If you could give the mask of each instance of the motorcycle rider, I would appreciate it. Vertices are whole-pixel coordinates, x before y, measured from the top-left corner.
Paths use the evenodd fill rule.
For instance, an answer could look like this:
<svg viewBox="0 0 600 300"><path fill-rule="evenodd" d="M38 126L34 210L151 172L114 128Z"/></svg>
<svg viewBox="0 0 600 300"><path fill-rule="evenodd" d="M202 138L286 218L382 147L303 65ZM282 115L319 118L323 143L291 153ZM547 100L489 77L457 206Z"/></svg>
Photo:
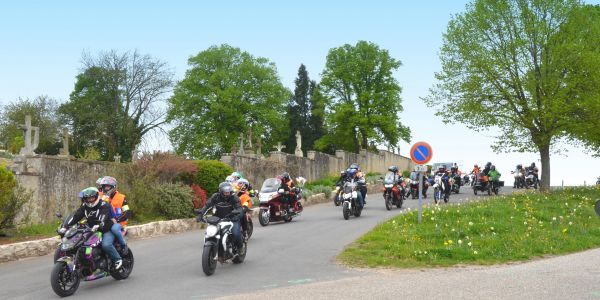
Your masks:
<svg viewBox="0 0 600 300"><path fill-rule="evenodd" d="M356 163L352 163L349 167L347 171L351 169L356 170L355 177L358 178L358 187L363 199L363 204L366 204L367 189L366 185L366 181L364 177L364 175L360 168L360 166Z"/></svg>
<svg viewBox="0 0 600 300"><path fill-rule="evenodd" d="M539 169L536 167L535 162L532 162L529 168L528 167L528 171L531 171L534 176L536 182L540 182L539 181L538 175Z"/></svg>
<svg viewBox="0 0 600 300"><path fill-rule="evenodd" d="M131 216L131 212L125 195L120 193L117 189L117 182L115 178L108 176L104 176L100 182L102 193L101 198L112 206L112 212L116 221L112 226L109 234L104 235L103 242L106 240L111 243L116 239L117 241L123 248L124 253L127 253L128 249L127 244L122 234L122 230L127 225L127 221Z"/></svg>
<svg viewBox="0 0 600 300"><path fill-rule="evenodd" d="M444 199L448 199L450 195L451 190L450 175L450 171L446 169L446 165L444 165L439 167L437 172L433 175L438 176L440 176L442 181L444 185Z"/></svg>
<svg viewBox="0 0 600 300"><path fill-rule="evenodd" d="M284 206L288 213L289 213L293 212L293 208L291 204L292 204L293 198L291 197L295 197L294 189L295 185L288 172L283 172L281 176L281 182L280 186L278 190L284 189L282 190L286 193L282 196Z"/></svg>
<svg viewBox="0 0 600 300"><path fill-rule="evenodd" d="M98 230L103 233L102 244L102 248L109 256L113 262L116 270L122 268L122 258L116 249L113 244L113 239L107 238L107 236L112 235L111 230L112 225L116 222L111 205L107 202L101 201L98 189L94 187L88 187L80 192L84 205L80 206L71 219L66 223L66 227L72 226L84 218L87 218L87 223L94 231Z"/></svg>
<svg viewBox="0 0 600 300"><path fill-rule="evenodd" d="M361 181L359 180L364 180L364 178L361 178L358 174L359 172L357 168L350 168L346 171L347 175L347 181L354 179L357 183ZM363 208L365 203L363 197L362 192L359 191L357 194L358 205L362 206ZM361 186L357 185L358 189L359 188Z"/></svg>
<svg viewBox="0 0 600 300"><path fill-rule="evenodd" d="M450 175L460 187L461 184L461 174L459 170L458 171L458 167L455 163L451 168L450 170L451 174Z"/></svg>
<svg viewBox="0 0 600 300"><path fill-rule="evenodd" d="M340 177L335 184L336 188L336 197L338 197L342 190L343 185L347 178L347 172L344 170L343 169L340 173Z"/></svg>
<svg viewBox="0 0 600 300"><path fill-rule="evenodd" d="M388 171L392 172L394 175L394 180L393 184L394 184L393 190L399 190L401 194L405 192L404 191L400 185L400 184L403 180L402 175L401 175L398 167L396 166L390 166L388 169Z"/></svg>
<svg viewBox="0 0 600 300"><path fill-rule="evenodd" d="M248 209L252 208L252 200L250 194L248 190L249 182L245 179L241 179L236 183L238 183L239 191L237 194L240 200L240 203L245 213L246 209ZM244 231L248 230L247 220L245 216L242 216L240 220L241 220L241 226Z"/></svg>
<svg viewBox="0 0 600 300"><path fill-rule="evenodd" d="M492 165L488 174L490 182L495 186L498 186L499 184L499 179L501 175L496 169L497 168L493 165Z"/></svg>
<svg viewBox="0 0 600 300"><path fill-rule="evenodd" d="M513 188L517 188L518 186L517 178L522 178L524 179L526 174L524 169L522 166L522 164L518 164L516 167L516 170L512 172L515 174L515 180L513 186Z"/></svg>
<svg viewBox="0 0 600 300"><path fill-rule="evenodd" d="M209 209L216 208L215 215L220 218L224 218L229 216L232 214L231 220L233 224L232 232L235 248L234 246L234 251L236 251L242 247L242 241L240 227L240 219L242 215L242 209L239 197L233 193L233 188L229 182L222 182L219 186L219 192L213 194L202 209L198 213L197 221L202 221L204 216Z"/></svg>
<svg viewBox="0 0 600 300"><path fill-rule="evenodd" d="M489 172L491 168L492 164L491 162L487 162L485 166L484 167L483 171L482 171L485 176L488 176L489 174Z"/></svg>

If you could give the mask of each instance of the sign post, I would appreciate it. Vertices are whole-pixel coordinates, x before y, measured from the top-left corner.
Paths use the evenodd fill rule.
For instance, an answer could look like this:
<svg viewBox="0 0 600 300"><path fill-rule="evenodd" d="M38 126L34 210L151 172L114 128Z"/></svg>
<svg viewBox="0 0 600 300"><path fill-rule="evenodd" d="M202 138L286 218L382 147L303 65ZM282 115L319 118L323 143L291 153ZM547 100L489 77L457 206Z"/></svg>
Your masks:
<svg viewBox="0 0 600 300"><path fill-rule="evenodd" d="M410 153L412 161L417 164L415 167L419 181L419 187L418 194L419 192L418 211L418 223L421 223L422 217L422 203L424 178L423 175L427 170L427 166L424 165L431 160L432 156L432 151L431 147L428 143L424 142L416 142L411 148Z"/></svg>

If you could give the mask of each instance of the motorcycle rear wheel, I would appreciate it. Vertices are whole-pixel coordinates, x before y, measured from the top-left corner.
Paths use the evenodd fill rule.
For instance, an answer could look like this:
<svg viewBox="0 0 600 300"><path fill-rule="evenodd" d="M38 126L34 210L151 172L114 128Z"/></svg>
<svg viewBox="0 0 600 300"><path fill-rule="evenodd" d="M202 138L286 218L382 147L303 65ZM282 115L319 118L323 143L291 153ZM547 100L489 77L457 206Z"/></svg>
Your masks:
<svg viewBox="0 0 600 300"><path fill-rule="evenodd" d="M237 251L239 251L238 256L237 256L233 259L233 263L235 264L239 264L243 262L245 258L247 251L247 243L245 242L243 242L242 247L243 248Z"/></svg>
<svg viewBox="0 0 600 300"><path fill-rule="evenodd" d="M354 215L355 217L359 217L361 216L362 208L356 207L354 210L353 216Z"/></svg>
<svg viewBox="0 0 600 300"><path fill-rule="evenodd" d="M215 249L216 251L216 246L209 245L205 245L203 250L202 261L202 268L204 273L208 276L214 274L217 264L217 260L213 258L216 256Z"/></svg>
<svg viewBox="0 0 600 300"><path fill-rule="evenodd" d="M51 273L51 285L54 292L61 297L65 297L70 296L76 292L80 283L80 278L78 270L68 275L68 268L66 263L62 262L57 262L59 263L55 263ZM67 276L70 279L69 282L65 282Z"/></svg>
<svg viewBox="0 0 600 300"><path fill-rule="evenodd" d="M110 274L114 279L118 280L122 280L128 278L131 273L133 269L134 263L134 257L131 249L129 249L127 255L123 255L122 257L123 263L122 267L118 270L114 270L114 268L110 273Z"/></svg>

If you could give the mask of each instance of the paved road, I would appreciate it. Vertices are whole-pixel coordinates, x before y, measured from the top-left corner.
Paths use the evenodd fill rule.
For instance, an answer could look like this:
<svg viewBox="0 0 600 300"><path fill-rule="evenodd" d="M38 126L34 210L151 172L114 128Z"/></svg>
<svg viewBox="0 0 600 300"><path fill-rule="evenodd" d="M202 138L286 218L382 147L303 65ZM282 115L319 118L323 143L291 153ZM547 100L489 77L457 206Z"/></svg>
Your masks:
<svg viewBox="0 0 600 300"><path fill-rule="evenodd" d="M135 268L130 278L119 282L109 279L102 279L92 282L82 282L74 298L103 299L114 296L137 299L200 299L286 287L309 283L329 281L360 276L368 276L372 271L350 270L336 264L333 259L344 247L379 223L399 213L400 209L385 210L381 194L368 196L368 203L361 217L344 221L340 208L330 203L306 207L304 215L289 223L273 223L263 228L256 222L254 234L250 241L246 261L240 265L227 264L218 266L214 276L206 277L202 271L201 260L203 241L203 232L198 230L180 234L143 240L131 241L130 246L136 257ZM51 256L44 256L0 265L0 299L47 299L58 298L50 287ZM452 195L451 202L465 201L473 195L465 190L462 195ZM404 207L416 208L417 200L407 200Z"/></svg>

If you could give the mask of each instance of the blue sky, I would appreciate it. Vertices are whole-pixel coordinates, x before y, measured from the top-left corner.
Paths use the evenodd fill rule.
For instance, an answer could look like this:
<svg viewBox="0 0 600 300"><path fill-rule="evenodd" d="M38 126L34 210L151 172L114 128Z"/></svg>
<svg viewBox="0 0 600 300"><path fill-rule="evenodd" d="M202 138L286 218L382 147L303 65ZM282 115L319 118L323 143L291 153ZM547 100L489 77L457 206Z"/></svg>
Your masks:
<svg viewBox="0 0 600 300"><path fill-rule="evenodd" d="M461 125L444 125L431 108L426 107L419 98L425 96L434 82L434 72L439 71L440 66L437 54L442 42L442 35L451 16L464 10L467 1L365 1L236 1L9 1L0 3L0 105L13 101L19 97L32 98L41 95L47 95L61 101L66 101L80 69L80 59L83 51L94 53L104 50L116 49L122 51L135 49L167 62L173 69L177 80L182 79L187 69L187 59L212 45L226 43L258 56L266 57L275 63L283 83L291 90L300 64L305 63L312 79L318 80L323 68L328 50L346 43L353 44L360 40L371 41L388 50L393 57L402 61L403 65L395 75L403 89L402 94L404 110L400 115L404 123L413 129L413 142L423 140L433 145L434 161L460 161L469 168L475 163L493 162L503 174L503 179L513 182L509 171L518 163L539 163L537 154L494 154L489 146L494 140L495 132L477 133L467 130ZM560 185L562 180L571 185L593 182L600 173L600 159L589 156L581 149L565 147L569 150L566 155L552 155L552 185ZM150 137L145 149L165 149L164 144ZM401 154L408 156L409 143L401 144Z"/></svg>

